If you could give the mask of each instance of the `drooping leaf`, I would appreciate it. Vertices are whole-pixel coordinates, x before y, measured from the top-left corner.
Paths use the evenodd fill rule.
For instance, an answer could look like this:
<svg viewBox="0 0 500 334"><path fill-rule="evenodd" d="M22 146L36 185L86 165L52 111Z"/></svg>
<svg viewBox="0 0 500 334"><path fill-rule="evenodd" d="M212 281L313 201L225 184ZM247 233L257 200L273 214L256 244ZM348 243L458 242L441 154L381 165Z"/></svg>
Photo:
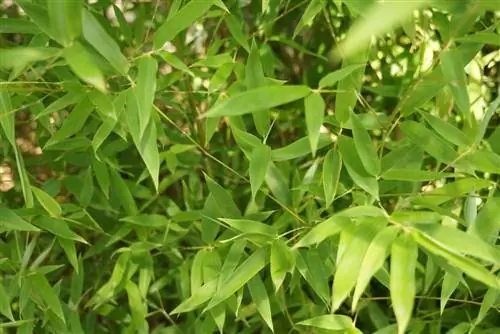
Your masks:
<svg viewBox="0 0 500 334"><path fill-rule="evenodd" d="M230 193L225 189L205 174L205 178L207 182L208 187L216 202L219 210L223 213L228 217L237 218L241 216L240 211L234 202L232 197Z"/></svg>
<svg viewBox="0 0 500 334"><path fill-rule="evenodd" d="M381 168L381 164L376 151L373 145L371 137L363 126L359 118L356 114L352 114L351 118L354 143L360 159L365 169L370 175L377 176L380 174Z"/></svg>
<svg viewBox="0 0 500 334"><path fill-rule="evenodd" d="M299 22L295 28L293 35L294 39L300 32L304 27L311 26L316 15L320 13L324 6L324 2L321 0L314 0L310 1L304 12L304 13L301 17Z"/></svg>
<svg viewBox="0 0 500 334"><path fill-rule="evenodd" d="M29 286L32 293L40 297L43 301L58 318L64 322L65 322L65 319L62 307L59 298L53 288L49 283L46 277L39 273L37 273L26 277L29 282Z"/></svg>
<svg viewBox="0 0 500 334"><path fill-rule="evenodd" d="M208 0L194 0L189 2L181 8L173 13L157 30L154 37L154 44L156 49L161 48L166 42L170 41L182 31L190 26L195 21L206 13L214 3L214 1Z"/></svg>
<svg viewBox="0 0 500 334"><path fill-rule="evenodd" d="M0 49L0 68L5 68L10 69L12 68L23 67L29 64L49 59L58 57L61 53L61 49L50 47L45 48L39 47L12 47L14 48L3 49L5 48Z"/></svg>
<svg viewBox="0 0 500 334"><path fill-rule="evenodd" d="M320 133L320 129L323 123L324 114L325 110L325 104L320 94L314 93L305 98L304 103L306 124L307 128L309 141L313 157L315 156L318 145Z"/></svg>
<svg viewBox="0 0 500 334"><path fill-rule="evenodd" d="M282 284L284 280L287 273L292 271L295 263L295 259L294 255L282 239L277 239L279 240L274 241L271 247L270 262L270 271L272 280L274 285L275 291L278 291Z"/></svg>
<svg viewBox="0 0 500 334"><path fill-rule="evenodd" d="M413 313L414 303L416 292L416 283L415 272L417 263L418 251L417 245L410 235L406 234L401 234L395 241L392 246L391 254L390 287L390 294L393 308L398 324L398 334L404 334Z"/></svg>
<svg viewBox="0 0 500 334"><path fill-rule="evenodd" d="M465 65L462 61L460 53L455 50L446 50L440 55L442 73L447 82L448 82L456 104L459 110L467 121L470 117L470 108L469 95L468 95L466 78L464 70Z"/></svg>
<svg viewBox="0 0 500 334"><path fill-rule="evenodd" d="M63 54L70 68L85 82L93 86L102 92L106 92L106 81L101 71L90 54L83 45L78 42L74 42L72 45L64 50Z"/></svg>
<svg viewBox="0 0 500 334"><path fill-rule="evenodd" d="M357 305L362 293L368 285L372 277L383 265L390 252L390 247L389 247L397 236L398 230L395 226L390 226L380 230L372 240L366 251L366 253L363 259L353 295L352 310L356 310Z"/></svg>
<svg viewBox="0 0 500 334"><path fill-rule="evenodd" d="M250 159L249 166L249 175L252 194L252 198L254 199L258 191L262 185L265 179L267 172L269 166L271 161L271 147L264 145L260 145L253 149Z"/></svg>
<svg viewBox="0 0 500 334"><path fill-rule="evenodd" d="M135 95L137 99L137 104L139 111L139 138L142 138L147 126L150 121L156 89L156 76L158 68L158 64L154 57L143 57L138 62L138 74L137 83L135 89Z"/></svg>
<svg viewBox="0 0 500 334"><path fill-rule="evenodd" d="M338 150L333 149L329 150L324 159L322 173L323 188L325 197L326 207L329 207L332 203L335 197L337 190L339 182L340 174L342 166L342 162L341 157Z"/></svg>
<svg viewBox="0 0 500 334"><path fill-rule="evenodd" d="M355 142L351 138L341 135L338 141L339 149L345 166L349 174L352 178L355 184L368 193L377 199L379 195L379 186L377 181L375 177L368 174L364 168L361 160L357 152Z"/></svg>
<svg viewBox="0 0 500 334"><path fill-rule="evenodd" d="M254 276L248 283L248 288L253 301L256 305L257 310L268 327L274 332L272 317L271 308L268 295L264 284L259 276Z"/></svg>
<svg viewBox="0 0 500 334"><path fill-rule="evenodd" d="M310 142L308 137L304 137L286 146L276 149L272 150L272 161L282 161L289 160L305 156L311 153L311 149ZM317 149L320 149L332 143L330 136L324 133L320 133L318 142Z"/></svg>
<svg viewBox="0 0 500 334"><path fill-rule="evenodd" d="M228 298L241 288L260 271L262 270L267 263L268 248L264 247L259 249L252 254L234 271L232 276L227 279L223 284L220 290L217 291L210 301L206 308L208 310L216 306Z"/></svg>
<svg viewBox="0 0 500 334"><path fill-rule="evenodd" d="M73 41L76 38L82 33L82 17L83 1L47 1L48 16L52 32L60 44L66 47L70 45Z"/></svg>

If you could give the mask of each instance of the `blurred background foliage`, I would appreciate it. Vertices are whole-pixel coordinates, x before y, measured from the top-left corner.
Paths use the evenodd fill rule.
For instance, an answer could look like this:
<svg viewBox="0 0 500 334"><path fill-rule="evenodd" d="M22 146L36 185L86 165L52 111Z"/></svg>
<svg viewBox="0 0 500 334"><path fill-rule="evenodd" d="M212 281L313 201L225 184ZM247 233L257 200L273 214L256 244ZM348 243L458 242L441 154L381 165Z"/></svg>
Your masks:
<svg viewBox="0 0 500 334"><path fill-rule="evenodd" d="M498 187L500 168L499 86L500 2L485 0L372 1L368 0L271 0L253 1L189 0L91 1L3 0L0 12L0 333L479 333L499 333L500 199Z"/></svg>

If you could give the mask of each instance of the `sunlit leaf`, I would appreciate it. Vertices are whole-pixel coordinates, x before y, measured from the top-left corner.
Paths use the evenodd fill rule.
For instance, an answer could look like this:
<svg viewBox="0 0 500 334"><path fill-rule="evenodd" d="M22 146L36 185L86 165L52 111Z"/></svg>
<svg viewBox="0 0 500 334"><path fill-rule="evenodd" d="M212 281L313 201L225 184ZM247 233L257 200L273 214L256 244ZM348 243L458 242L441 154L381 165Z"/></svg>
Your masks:
<svg viewBox="0 0 500 334"><path fill-rule="evenodd" d="M323 120L325 108L325 104L320 94L312 94L305 98L304 103L306 124L307 128L309 141L313 157L315 156L318 144L320 133L320 129L323 123Z"/></svg>

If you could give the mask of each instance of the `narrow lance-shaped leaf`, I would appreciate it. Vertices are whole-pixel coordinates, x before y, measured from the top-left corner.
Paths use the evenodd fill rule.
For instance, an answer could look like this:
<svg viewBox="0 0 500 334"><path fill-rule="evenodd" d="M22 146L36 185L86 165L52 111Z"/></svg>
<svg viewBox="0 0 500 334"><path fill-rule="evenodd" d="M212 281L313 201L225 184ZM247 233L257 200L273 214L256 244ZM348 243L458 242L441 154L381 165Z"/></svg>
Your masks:
<svg viewBox="0 0 500 334"><path fill-rule="evenodd" d="M380 231L373 239L369 245L363 260L353 295L352 310L355 311L359 300L363 292L369 283L372 277L383 265L389 253L390 247L389 247L397 236L398 230L395 226L389 226Z"/></svg>
<svg viewBox="0 0 500 334"><path fill-rule="evenodd" d="M73 40L79 36L82 30L82 17L83 1L48 1L47 5L49 20L53 34L57 37L58 42L65 46L69 46Z"/></svg>
<svg viewBox="0 0 500 334"><path fill-rule="evenodd" d="M207 117L233 116L246 114L268 109L282 105L305 97L310 94L310 89L305 86L269 86L261 87L244 92L235 94L228 99L212 107L205 115Z"/></svg>
<svg viewBox="0 0 500 334"><path fill-rule="evenodd" d="M250 158L249 167L249 173L252 195L253 200L265 179L267 171L271 161L271 147L264 145L258 145L253 151Z"/></svg>
<svg viewBox="0 0 500 334"><path fill-rule="evenodd" d="M233 275L224 282L222 287L213 297L206 308L207 311L227 299L237 291L243 287L248 281L264 268L267 262L268 252L268 248L260 248L252 254L234 271Z"/></svg>
<svg viewBox="0 0 500 334"><path fill-rule="evenodd" d="M320 0L313 0L311 1L310 1L294 31L293 35L294 39L297 35L304 27L312 25L314 19L316 15L320 13L323 8L324 4L324 1Z"/></svg>
<svg viewBox="0 0 500 334"><path fill-rule="evenodd" d="M355 146L362 163L366 171L371 175L376 176L380 174L381 168L381 163L379 159L376 151L373 145L371 137L363 126L361 122L356 114L352 114L351 119L353 127L353 137Z"/></svg>
<svg viewBox="0 0 500 334"><path fill-rule="evenodd" d="M264 73L263 68L261 63L259 51L257 45L254 40L249 55L247 59L247 63L245 67L245 83L248 90L254 89L260 87L265 86L266 82ZM251 113L257 130L262 137L266 136L269 128L270 118L269 111L265 109L260 111L255 112Z"/></svg>
<svg viewBox="0 0 500 334"><path fill-rule="evenodd" d="M42 47L20 47L16 47L5 49L4 48L0 49L0 68L5 68L9 69L19 67L23 67L32 63L45 60L59 56L61 53L61 49L50 47L40 48Z"/></svg>
<svg viewBox="0 0 500 334"><path fill-rule="evenodd" d="M254 276L248 283L248 288L251 296L256 306L257 310L268 327L274 332L272 317L271 308L268 295L264 284L259 276Z"/></svg>
<svg viewBox="0 0 500 334"><path fill-rule="evenodd" d="M168 18L165 23L159 27L154 37L154 44L156 49L161 48L167 41L171 41L178 33L187 28L194 22L207 12L213 4L214 1L208 0L192 0L185 5Z"/></svg>
<svg viewBox="0 0 500 334"><path fill-rule="evenodd" d="M335 118L342 124L346 124L356 105L358 100L358 95L363 83L363 78L365 71L365 66L361 66L356 69L352 69L352 65L366 64L368 60L368 54L369 48L364 48L361 52L346 58L342 62L342 71L348 71L347 69L352 70L350 74L341 78L337 86L338 91L335 98Z"/></svg>
<svg viewBox="0 0 500 334"><path fill-rule="evenodd" d="M446 81L449 82L450 88L457 106L466 120L469 120L470 116L470 104L465 74L464 70L465 64L462 63L462 59L460 53L455 50L447 50L441 53L441 66L443 75Z"/></svg>
<svg viewBox="0 0 500 334"><path fill-rule="evenodd" d="M415 272L417 263L418 251L417 245L410 235L406 234L401 234L395 241L392 246L391 254L390 289L390 294L393 308L398 325L398 334L404 334L407 327L412 316L416 291Z"/></svg>
<svg viewBox="0 0 500 334"><path fill-rule="evenodd" d="M460 282L461 278L454 275L448 272L445 272L443 279L441 290L440 301L440 311L441 315L442 315L446 307L447 301L448 303L450 296L454 293Z"/></svg>
<svg viewBox="0 0 500 334"><path fill-rule="evenodd" d="M87 244L85 240L70 229L67 224L64 220L54 218L45 216L38 216L33 222L33 224L42 229L62 238L76 241Z"/></svg>
<svg viewBox="0 0 500 334"><path fill-rule="evenodd" d="M353 320L347 316L343 315L338 315L330 314L328 315L323 315L312 318L302 321L298 323L299 325L312 327L319 328L327 330L343 332L347 332L351 333L354 328Z"/></svg>
<svg viewBox="0 0 500 334"><path fill-rule="evenodd" d="M319 88L328 87L332 87L339 81L345 78L355 71L363 67L365 67L365 64L354 64L350 65L347 65L338 70L335 71L328 74L321 79L319 83Z"/></svg>
<svg viewBox="0 0 500 334"><path fill-rule="evenodd" d="M322 174L323 187L326 205L324 206L328 207L331 205L335 197L339 182L340 174L342 166L342 162L341 157L337 149L330 149L324 159L323 165Z"/></svg>
<svg viewBox="0 0 500 334"><path fill-rule="evenodd" d="M154 57L143 57L138 62L138 75L137 84L135 88L135 93L139 110L139 137L142 138L150 120L151 116L156 89L156 76L158 68L158 63Z"/></svg>
<svg viewBox="0 0 500 334"><path fill-rule="evenodd" d="M110 36L90 11L84 10L83 17L83 33L84 37L118 72L124 75L129 71L129 64L127 58L123 55L117 42Z"/></svg>
<svg viewBox="0 0 500 334"><path fill-rule="evenodd" d="M43 301L55 315L63 321L64 324L65 318L59 298L53 288L49 283L45 276L38 273L33 275L27 276L26 280L29 280L29 285L32 293L40 297Z"/></svg>
<svg viewBox="0 0 500 334"><path fill-rule="evenodd" d="M0 228L4 229L8 231L40 231L40 229L33 225L27 222L16 214L15 212L7 208L0 208Z"/></svg>
<svg viewBox="0 0 500 334"><path fill-rule="evenodd" d="M53 217L57 217L61 216L62 210L58 202L48 194L44 191L36 187L32 186L31 188L35 196L44 209Z"/></svg>
<svg viewBox="0 0 500 334"><path fill-rule="evenodd" d="M291 250L282 239L278 239L273 242L271 249L270 262L270 271L272 280L274 285L275 291L278 291L282 284L284 280L287 273L292 271L294 267L295 263L295 259L294 255Z"/></svg>
<svg viewBox="0 0 500 334"><path fill-rule="evenodd" d="M379 195L379 185L376 178L373 176L368 174L364 168L360 158L356 151L356 147L354 142L351 138L341 135L338 140L339 149L342 156L343 163L354 182L358 186L377 199Z"/></svg>
<svg viewBox="0 0 500 334"><path fill-rule="evenodd" d="M101 71L94 61L90 54L83 45L78 42L74 42L71 46L65 49L63 53L66 60L71 69L85 82L92 85L102 92L106 92L106 83L103 75Z"/></svg>
<svg viewBox="0 0 500 334"><path fill-rule="evenodd" d="M314 93L305 98L304 103L306 124L307 128L309 141L313 157L315 156L318 144L320 134L320 130L323 123L324 114L325 108L325 104L320 94Z"/></svg>
<svg viewBox="0 0 500 334"><path fill-rule="evenodd" d="M376 218L365 218L363 222L359 224L356 228L349 226L349 228L344 228L343 232L348 233L352 233L352 238L347 245L338 262L334 277L332 293L332 310L336 311L348 296L355 285L361 268L361 265L371 241L381 226L381 220Z"/></svg>

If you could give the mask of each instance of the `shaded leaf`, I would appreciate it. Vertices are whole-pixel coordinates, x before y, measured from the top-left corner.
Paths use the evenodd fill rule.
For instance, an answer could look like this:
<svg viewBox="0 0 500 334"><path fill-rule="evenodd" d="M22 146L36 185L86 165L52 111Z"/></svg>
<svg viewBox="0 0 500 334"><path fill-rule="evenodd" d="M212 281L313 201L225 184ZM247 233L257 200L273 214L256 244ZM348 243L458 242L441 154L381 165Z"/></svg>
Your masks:
<svg viewBox="0 0 500 334"><path fill-rule="evenodd" d="M354 143L360 159L366 171L371 175L376 176L380 174L381 168L381 163L378 157L370 136L363 126L361 122L356 114L352 114L351 117L353 136Z"/></svg>
<svg viewBox="0 0 500 334"><path fill-rule="evenodd" d="M257 310L268 327L274 332L272 317L271 308L268 295L264 284L259 276L254 276L248 283L248 288L251 296L256 306Z"/></svg>
<svg viewBox="0 0 500 334"><path fill-rule="evenodd" d="M137 99L137 104L139 112L139 138L142 138L147 126L150 121L156 89L156 74L158 70L158 64L154 57L141 57L138 62L138 76L135 91L135 95Z"/></svg>
<svg viewBox="0 0 500 334"><path fill-rule="evenodd" d="M249 166L249 173L252 195L253 200L264 181L271 161L271 148L265 145L260 145L253 149L250 159Z"/></svg>

